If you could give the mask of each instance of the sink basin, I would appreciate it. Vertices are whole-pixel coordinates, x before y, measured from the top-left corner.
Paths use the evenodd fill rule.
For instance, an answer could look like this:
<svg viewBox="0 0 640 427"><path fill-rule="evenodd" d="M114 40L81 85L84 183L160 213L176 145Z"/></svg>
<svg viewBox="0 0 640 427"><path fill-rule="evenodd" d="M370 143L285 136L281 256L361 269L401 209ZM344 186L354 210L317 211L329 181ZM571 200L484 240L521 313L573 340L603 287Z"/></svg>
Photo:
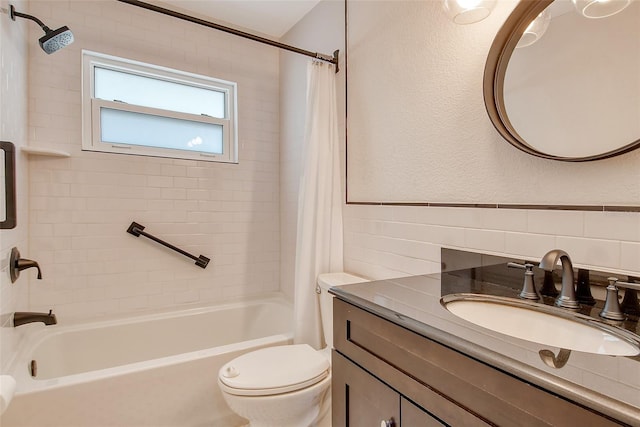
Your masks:
<svg viewBox="0 0 640 427"><path fill-rule="evenodd" d="M586 316L566 310L527 301L495 296L471 294L452 294L442 298L441 303L448 311L461 318L484 328L513 337L548 346L590 353L615 356L634 356L640 354L640 337L620 328L615 327Z"/></svg>

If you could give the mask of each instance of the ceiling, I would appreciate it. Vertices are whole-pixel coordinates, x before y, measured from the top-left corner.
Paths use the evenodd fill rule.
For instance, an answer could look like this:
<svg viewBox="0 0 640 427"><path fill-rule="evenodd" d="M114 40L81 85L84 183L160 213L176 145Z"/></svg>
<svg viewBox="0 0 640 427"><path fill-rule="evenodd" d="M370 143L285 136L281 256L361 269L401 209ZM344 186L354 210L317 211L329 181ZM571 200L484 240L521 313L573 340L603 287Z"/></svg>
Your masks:
<svg viewBox="0 0 640 427"><path fill-rule="evenodd" d="M226 23L230 24L235 28L250 30L255 33L260 33L277 39L281 37L313 8L321 0L162 0L168 7L174 10L182 9L204 19L209 19L213 22L222 24Z"/></svg>

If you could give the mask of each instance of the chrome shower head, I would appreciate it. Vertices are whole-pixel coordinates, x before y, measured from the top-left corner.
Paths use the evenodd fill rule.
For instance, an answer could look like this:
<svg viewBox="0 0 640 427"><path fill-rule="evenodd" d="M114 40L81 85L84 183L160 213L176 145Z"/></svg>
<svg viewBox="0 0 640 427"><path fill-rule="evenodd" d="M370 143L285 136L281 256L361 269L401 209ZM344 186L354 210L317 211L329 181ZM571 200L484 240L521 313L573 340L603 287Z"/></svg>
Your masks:
<svg viewBox="0 0 640 427"><path fill-rule="evenodd" d="M16 11L13 5L10 5L10 18L15 21L15 16L32 20L38 24L46 34L39 39L39 43L42 49L48 54L53 53L74 42L74 36L70 29L66 25L55 30L52 30L37 18L31 15L21 13Z"/></svg>

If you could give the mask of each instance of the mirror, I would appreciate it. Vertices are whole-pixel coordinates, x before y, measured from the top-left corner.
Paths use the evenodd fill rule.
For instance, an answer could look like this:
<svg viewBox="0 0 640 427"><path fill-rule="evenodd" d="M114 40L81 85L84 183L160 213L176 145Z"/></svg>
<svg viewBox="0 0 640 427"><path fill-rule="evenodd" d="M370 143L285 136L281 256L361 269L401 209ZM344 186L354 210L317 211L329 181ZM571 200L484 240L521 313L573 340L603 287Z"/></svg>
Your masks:
<svg viewBox="0 0 640 427"><path fill-rule="evenodd" d="M16 208L15 185L15 146L10 142L0 141L0 163L3 167L3 173L0 174L0 229L10 229L16 227Z"/></svg>
<svg viewBox="0 0 640 427"><path fill-rule="evenodd" d="M566 161L592 161L622 154L640 147L640 2L634 1L621 12L609 17L597 19L586 18L576 11L571 0L522 1L518 4L494 39L485 68L484 83L485 106L495 127L507 141L522 151L544 158ZM550 16L549 25L543 35L534 44L516 48L528 25L545 10Z"/></svg>

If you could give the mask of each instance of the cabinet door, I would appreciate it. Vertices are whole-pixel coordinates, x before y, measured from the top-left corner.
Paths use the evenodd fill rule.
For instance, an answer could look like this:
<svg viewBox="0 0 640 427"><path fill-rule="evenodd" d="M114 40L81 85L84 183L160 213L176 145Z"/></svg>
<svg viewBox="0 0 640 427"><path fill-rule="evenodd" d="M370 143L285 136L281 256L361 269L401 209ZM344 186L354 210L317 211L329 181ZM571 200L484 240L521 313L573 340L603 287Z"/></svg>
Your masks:
<svg viewBox="0 0 640 427"><path fill-rule="evenodd" d="M401 397L401 423L402 427L442 427L447 425L437 419L421 408L417 406L403 397Z"/></svg>
<svg viewBox="0 0 640 427"><path fill-rule="evenodd" d="M376 427L380 426L399 427L400 417L400 395L373 376L333 350L332 355L332 427Z"/></svg>

